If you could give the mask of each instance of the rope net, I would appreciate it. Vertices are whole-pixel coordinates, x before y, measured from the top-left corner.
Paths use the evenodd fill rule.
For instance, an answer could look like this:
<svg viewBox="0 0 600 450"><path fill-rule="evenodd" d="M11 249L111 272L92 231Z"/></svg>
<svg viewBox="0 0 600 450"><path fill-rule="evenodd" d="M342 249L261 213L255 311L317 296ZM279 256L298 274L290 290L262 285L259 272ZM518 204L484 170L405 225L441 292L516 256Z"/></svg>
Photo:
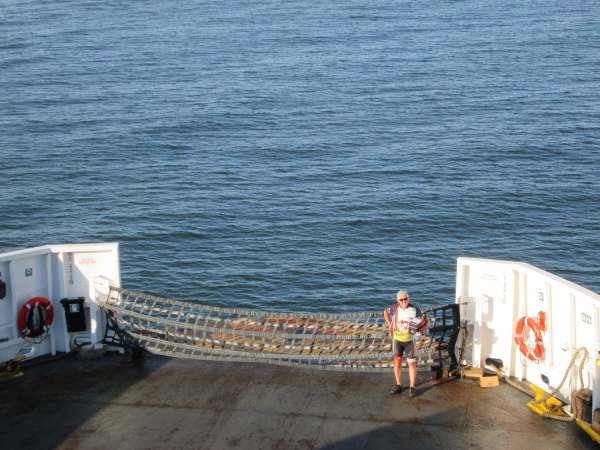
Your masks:
<svg viewBox="0 0 600 450"><path fill-rule="evenodd" d="M245 362L263 362L280 365L310 367L327 370L386 371L392 367L391 340L381 311L372 311L330 314L320 313L283 313L233 308L225 308L175 300L118 287L111 286L108 295L98 301L99 306L106 311L109 329L151 353L183 358ZM415 340L417 365L420 370L433 370L452 369L456 362L454 347L459 327L458 304L426 310L429 321L428 331Z"/></svg>

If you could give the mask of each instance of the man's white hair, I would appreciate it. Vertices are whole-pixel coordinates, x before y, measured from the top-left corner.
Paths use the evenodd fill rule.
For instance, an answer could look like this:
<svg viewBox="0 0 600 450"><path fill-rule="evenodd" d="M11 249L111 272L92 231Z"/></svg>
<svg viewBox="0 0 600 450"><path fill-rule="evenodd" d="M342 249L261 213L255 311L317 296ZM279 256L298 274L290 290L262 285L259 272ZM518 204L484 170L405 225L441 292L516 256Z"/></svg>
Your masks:
<svg viewBox="0 0 600 450"><path fill-rule="evenodd" d="M396 295L396 299L397 299L401 296L405 296L407 297L409 296L407 291L405 290L399 290Z"/></svg>

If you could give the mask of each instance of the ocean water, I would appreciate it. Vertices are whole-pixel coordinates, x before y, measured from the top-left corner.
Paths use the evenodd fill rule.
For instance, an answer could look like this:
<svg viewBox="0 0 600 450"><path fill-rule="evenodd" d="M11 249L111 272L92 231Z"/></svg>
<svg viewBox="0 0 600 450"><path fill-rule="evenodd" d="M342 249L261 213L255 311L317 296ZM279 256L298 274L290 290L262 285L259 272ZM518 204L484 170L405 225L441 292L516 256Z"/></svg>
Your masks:
<svg viewBox="0 0 600 450"><path fill-rule="evenodd" d="M408 289L418 304L431 305L453 301L456 256L521 259L600 292L600 3L594 0L547 1L263 0L2 1L0 9L0 251L54 243L117 241L121 244L122 276L126 287L214 304L279 310L332 311L383 308L400 288Z"/></svg>

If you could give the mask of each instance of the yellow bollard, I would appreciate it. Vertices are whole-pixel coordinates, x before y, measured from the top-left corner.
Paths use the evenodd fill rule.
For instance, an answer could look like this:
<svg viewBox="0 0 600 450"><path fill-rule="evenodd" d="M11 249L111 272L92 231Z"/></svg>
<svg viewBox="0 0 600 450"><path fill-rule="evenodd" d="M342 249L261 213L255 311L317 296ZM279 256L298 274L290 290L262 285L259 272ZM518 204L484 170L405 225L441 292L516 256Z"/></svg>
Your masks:
<svg viewBox="0 0 600 450"><path fill-rule="evenodd" d="M527 406L534 412L542 416L550 415L555 416L567 416L562 410L562 402L555 397L548 397L545 391L539 387L533 384L530 384L530 388L534 394L534 399L527 403Z"/></svg>

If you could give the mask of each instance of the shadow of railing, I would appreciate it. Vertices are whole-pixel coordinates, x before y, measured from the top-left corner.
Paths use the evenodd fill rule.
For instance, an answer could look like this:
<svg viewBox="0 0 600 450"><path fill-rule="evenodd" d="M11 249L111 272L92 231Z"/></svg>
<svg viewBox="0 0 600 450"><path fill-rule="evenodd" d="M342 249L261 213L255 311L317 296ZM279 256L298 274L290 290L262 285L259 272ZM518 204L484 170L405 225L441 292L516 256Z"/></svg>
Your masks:
<svg viewBox="0 0 600 450"><path fill-rule="evenodd" d="M2 450L23 449L50 450L60 447L68 439L77 449L77 434L91 436L96 430L92 427L86 427L86 422L102 412L105 407L119 401L135 385L168 361L164 358L153 358L149 364L142 359L132 359L129 355L109 354L96 359L80 360L71 355L51 359L41 364L23 367L25 374L20 378L3 382L0 386L0 426L1 446ZM98 439L97 448L107 448L102 445L102 440Z"/></svg>

